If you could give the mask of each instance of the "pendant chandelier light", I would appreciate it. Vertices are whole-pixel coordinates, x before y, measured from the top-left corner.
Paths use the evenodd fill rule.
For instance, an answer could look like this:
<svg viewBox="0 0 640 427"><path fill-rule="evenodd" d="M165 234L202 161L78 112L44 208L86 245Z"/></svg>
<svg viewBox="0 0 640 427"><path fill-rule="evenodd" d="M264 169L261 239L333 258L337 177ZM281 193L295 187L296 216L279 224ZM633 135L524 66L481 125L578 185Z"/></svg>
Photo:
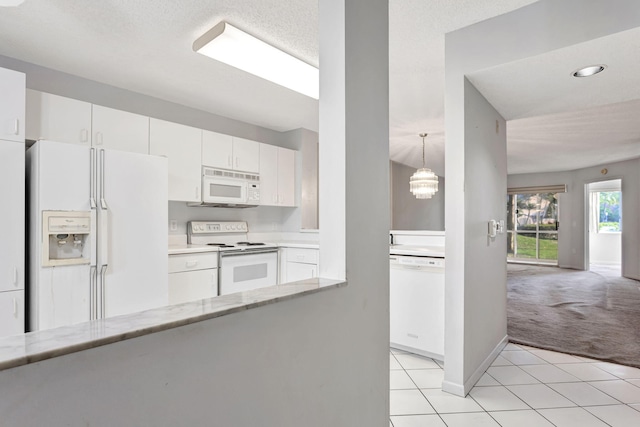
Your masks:
<svg viewBox="0 0 640 427"><path fill-rule="evenodd" d="M425 167L425 138L427 137L427 133L422 133L418 135L422 138L423 149L422 154L423 166L412 175L410 179L410 191L414 194L417 199L430 199L438 190L438 177L429 169Z"/></svg>

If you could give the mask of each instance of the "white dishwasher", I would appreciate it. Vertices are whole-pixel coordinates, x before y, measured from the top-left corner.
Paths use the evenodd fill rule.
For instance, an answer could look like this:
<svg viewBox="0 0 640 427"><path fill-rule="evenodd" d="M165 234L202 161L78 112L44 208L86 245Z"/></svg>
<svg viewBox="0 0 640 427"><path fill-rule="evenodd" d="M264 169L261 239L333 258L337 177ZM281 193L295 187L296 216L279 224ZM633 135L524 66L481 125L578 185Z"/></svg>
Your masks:
<svg viewBox="0 0 640 427"><path fill-rule="evenodd" d="M390 255L390 343L392 347L440 360L444 359L444 258L440 258L421 256Z"/></svg>
<svg viewBox="0 0 640 427"><path fill-rule="evenodd" d="M218 251L209 251L207 252L181 253L169 255L169 305L218 296Z"/></svg>

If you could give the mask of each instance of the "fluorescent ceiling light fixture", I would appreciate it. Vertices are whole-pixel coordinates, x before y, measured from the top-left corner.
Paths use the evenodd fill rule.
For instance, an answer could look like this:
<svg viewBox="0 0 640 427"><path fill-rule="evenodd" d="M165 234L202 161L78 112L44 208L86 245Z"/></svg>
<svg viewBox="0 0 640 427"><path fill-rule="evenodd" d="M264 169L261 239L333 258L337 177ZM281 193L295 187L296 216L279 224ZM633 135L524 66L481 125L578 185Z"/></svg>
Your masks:
<svg viewBox="0 0 640 427"><path fill-rule="evenodd" d="M193 50L197 52L257 76L319 100L319 73L318 69L250 35L223 21L219 23L193 43Z"/></svg>
<svg viewBox="0 0 640 427"><path fill-rule="evenodd" d="M599 73L605 70L606 69L606 65L591 65L593 66L589 66L581 68L573 72L572 75L575 77L588 77Z"/></svg>

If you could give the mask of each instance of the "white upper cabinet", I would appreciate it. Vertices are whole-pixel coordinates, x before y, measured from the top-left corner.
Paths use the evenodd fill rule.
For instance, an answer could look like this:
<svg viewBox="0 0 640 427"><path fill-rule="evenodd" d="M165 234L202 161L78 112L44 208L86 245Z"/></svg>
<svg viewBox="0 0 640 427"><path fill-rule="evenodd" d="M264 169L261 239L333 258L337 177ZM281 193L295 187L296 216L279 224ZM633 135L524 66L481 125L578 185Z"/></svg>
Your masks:
<svg viewBox="0 0 640 427"><path fill-rule="evenodd" d="M233 161L234 159L233 169L248 172L258 173L260 168L259 162L260 150L260 143L255 141L241 138L233 137Z"/></svg>
<svg viewBox="0 0 640 427"><path fill-rule="evenodd" d="M202 142L202 165L212 167L255 173L259 172L260 143L255 141L239 138L204 130Z"/></svg>
<svg viewBox="0 0 640 427"><path fill-rule="evenodd" d="M25 138L25 91L26 78L24 73L18 72L11 70L0 68L0 139L18 142L24 142Z"/></svg>
<svg viewBox="0 0 640 427"><path fill-rule="evenodd" d="M279 147L266 144L260 144L260 191L261 205L284 206L295 207L295 151Z"/></svg>
<svg viewBox="0 0 640 427"><path fill-rule="evenodd" d="M26 98L26 112L27 118L26 139L33 140L47 140L91 146L91 129L92 111L91 104L86 102L51 94L27 89Z"/></svg>
<svg viewBox="0 0 640 427"><path fill-rule="evenodd" d="M169 176L168 199L174 201L201 202L201 166L202 162L201 153L202 130L166 121L150 118L150 135L149 150L150 154L166 156L168 160L168 170Z"/></svg>
<svg viewBox="0 0 640 427"><path fill-rule="evenodd" d="M149 117L96 105L92 105L92 129L93 135L92 142L94 147L149 154Z"/></svg>
<svg viewBox="0 0 640 427"><path fill-rule="evenodd" d="M229 169L233 169L233 138L230 136L206 130L203 130L202 141L202 165L216 168Z"/></svg>
<svg viewBox="0 0 640 427"><path fill-rule="evenodd" d="M295 151L278 147L278 204L281 206L295 206Z"/></svg>
<svg viewBox="0 0 640 427"><path fill-rule="evenodd" d="M260 200L260 205L278 205L278 147L276 146L265 144L260 144Z"/></svg>

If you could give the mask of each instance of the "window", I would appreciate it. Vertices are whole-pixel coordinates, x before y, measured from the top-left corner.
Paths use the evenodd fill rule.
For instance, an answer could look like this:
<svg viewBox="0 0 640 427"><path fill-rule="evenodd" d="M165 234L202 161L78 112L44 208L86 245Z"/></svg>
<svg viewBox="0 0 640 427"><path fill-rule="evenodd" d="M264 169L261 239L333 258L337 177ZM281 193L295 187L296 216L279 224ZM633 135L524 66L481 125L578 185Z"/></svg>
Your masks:
<svg viewBox="0 0 640 427"><path fill-rule="evenodd" d="M508 258L512 260L523 260L553 264L557 264L558 254L558 193L519 193L509 194L507 200L507 250Z"/></svg>
<svg viewBox="0 0 640 427"><path fill-rule="evenodd" d="M621 232L622 213L621 206L621 191L590 191L591 212L592 212L591 218L590 231L598 233L603 232L612 232L617 233Z"/></svg>

